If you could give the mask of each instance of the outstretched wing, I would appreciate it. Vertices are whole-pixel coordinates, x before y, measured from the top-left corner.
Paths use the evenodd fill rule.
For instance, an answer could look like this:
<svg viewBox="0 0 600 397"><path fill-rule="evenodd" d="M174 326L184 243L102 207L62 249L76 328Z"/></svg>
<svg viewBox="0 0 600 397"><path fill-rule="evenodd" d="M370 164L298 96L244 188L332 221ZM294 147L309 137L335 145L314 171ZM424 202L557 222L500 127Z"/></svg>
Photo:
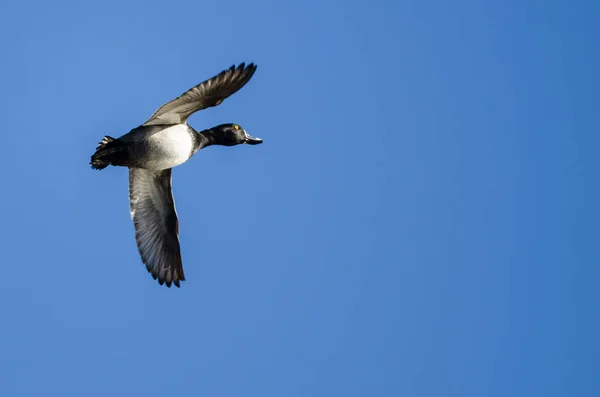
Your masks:
<svg viewBox="0 0 600 397"><path fill-rule="evenodd" d="M171 169L155 172L137 168L130 168L129 175L129 195L131 216L134 223L137 246L143 262L154 279L158 279L159 284L165 284L169 287L173 284L180 288L180 281L185 280L182 264L178 234L179 225L172 192L171 181Z"/></svg>
<svg viewBox="0 0 600 397"><path fill-rule="evenodd" d="M210 107L217 106L225 99L241 89L251 78L256 70L257 66L251 63L247 66L242 62L238 67L232 66L228 69L209 79L197 85L175 99L161 106L143 125L162 124L173 124L184 123L190 115L197 111Z"/></svg>

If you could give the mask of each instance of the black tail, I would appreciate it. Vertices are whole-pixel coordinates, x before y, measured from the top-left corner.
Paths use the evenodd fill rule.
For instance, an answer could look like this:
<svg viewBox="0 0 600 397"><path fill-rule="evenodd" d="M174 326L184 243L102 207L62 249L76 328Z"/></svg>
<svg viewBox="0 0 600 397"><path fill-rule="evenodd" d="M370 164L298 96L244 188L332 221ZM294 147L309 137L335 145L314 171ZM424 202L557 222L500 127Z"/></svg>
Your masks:
<svg viewBox="0 0 600 397"><path fill-rule="evenodd" d="M101 170L105 168L109 165L121 165L125 159L127 152L126 147L120 142L109 136L105 136L99 143L95 152L92 156L90 163L93 169Z"/></svg>

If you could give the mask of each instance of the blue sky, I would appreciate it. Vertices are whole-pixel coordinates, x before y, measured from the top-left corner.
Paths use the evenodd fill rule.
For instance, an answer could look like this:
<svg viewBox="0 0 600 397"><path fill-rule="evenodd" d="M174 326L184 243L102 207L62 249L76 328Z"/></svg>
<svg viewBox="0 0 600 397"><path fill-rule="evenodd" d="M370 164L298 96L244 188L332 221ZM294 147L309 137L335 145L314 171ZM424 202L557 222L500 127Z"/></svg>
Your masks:
<svg viewBox="0 0 600 397"><path fill-rule="evenodd" d="M2 144L2 287L0 291L0 384L6 396L463 396L600 396L600 310L598 148L600 3L591 1L371 1L367 2L177 1L30 2L9 0L0 5ZM265 140L263 146L210 147L174 171L173 181L186 279L181 289L160 287L145 270L137 251L127 203L127 170L112 167L100 172L89 169L89 158L102 135L120 136L147 119L163 103L223 69L243 61L259 64L251 83L220 106L191 116L190 123L198 129L233 121Z"/></svg>

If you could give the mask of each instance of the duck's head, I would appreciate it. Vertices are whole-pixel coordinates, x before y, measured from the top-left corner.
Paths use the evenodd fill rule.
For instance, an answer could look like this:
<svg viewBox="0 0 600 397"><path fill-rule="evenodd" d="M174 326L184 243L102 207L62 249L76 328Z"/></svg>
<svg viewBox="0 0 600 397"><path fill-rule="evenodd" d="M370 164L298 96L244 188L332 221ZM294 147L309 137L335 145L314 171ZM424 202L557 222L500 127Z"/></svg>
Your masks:
<svg viewBox="0 0 600 397"><path fill-rule="evenodd" d="M222 124L213 128L213 136L216 144L227 146L232 146L240 144L247 144L254 145L262 143L262 139L249 135L242 127L237 124L233 124Z"/></svg>

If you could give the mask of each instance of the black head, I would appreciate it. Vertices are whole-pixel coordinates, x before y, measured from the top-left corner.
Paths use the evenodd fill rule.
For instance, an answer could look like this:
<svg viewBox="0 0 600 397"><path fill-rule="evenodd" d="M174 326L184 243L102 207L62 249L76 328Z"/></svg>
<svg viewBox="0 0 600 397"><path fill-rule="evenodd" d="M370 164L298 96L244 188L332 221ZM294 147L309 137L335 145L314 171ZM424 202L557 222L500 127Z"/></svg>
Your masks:
<svg viewBox="0 0 600 397"><path fill-rule="evenodd" d="M214 143L219 145L230 146L241 144L247 144L254 145L262 143L262 139L251 136L241 127L237 124L223 124L210 129L213 130Z"/></svg>

